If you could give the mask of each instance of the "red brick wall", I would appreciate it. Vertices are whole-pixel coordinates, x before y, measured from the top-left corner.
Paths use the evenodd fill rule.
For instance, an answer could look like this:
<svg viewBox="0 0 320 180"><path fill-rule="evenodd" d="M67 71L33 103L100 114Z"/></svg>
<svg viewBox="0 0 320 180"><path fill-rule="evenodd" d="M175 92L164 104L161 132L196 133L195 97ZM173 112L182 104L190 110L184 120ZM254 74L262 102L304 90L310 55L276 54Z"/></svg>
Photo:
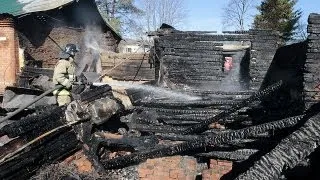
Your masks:
<svg viewBox="0 0 320 180"><path fill-rule="evenodd" d="M43 60L43 68L54 68L55 65L59 58L59 54L61 50L59 47L64 48L66 44L71 43L77 44L80 48L80 52L76 58L82 58L86 52L85 46L83 42L85 34L86 34L84 29L75 29L64 27L55 27L48 33L47 37L44 38L43 42L38 42L42 44L35 44L30 36L26 36L22 33L19 34L20 42L20 47L25 49L25 53L29 54L29 59L39 60ZM106 51L111 51L115 52L116 46L115 40L107 33L103 33L99 35L104 37L98 38L97 39L101 44L100 48ZM36 38L37 34L35 34L32 38Z"/></svg>
<svg viewBox="0 0 320 180"><path fill-rule="evenodd" d="M53 18L47 18L44 20L38 17L36 13L35 15L30 15L20 18L16 21L16 25L19 32L20 47L25 49L26 60L39 60L43 61L43 68L53 68L58 60L61 49L58 47L64 48L66 44L70 43L77 44L80 48L80 52L76 58L86 58L85 55L87 53L87 49L84 43L85 37L89 36L97 41L102 51L111 51L115 52L117 47L117 38L112 34L110 30L104 27L102 31L100 26L96 27L90 27L90 33L88 33L88 28L86 31L85 26L74 25L70 22L68 23L63 21L62 17L56 17L62 21L57 21L51 19Z"/></svg>
<svg viewBox="0 0 320 180"><path fill-rule="evenodd" d="M139 178L142 180L195 180L197 173L197 162L195 158L186 156L185 157L179 156L175 156L171 157L167 157L155 159L148 159L146 162L139 165L138 170Z"/></svg>
<svg viewBox="0 0 320 180"><path fill-rule="evenodd" d="M0 94L3 94L5 87L14 85L16 82L16 77L18 62L18 43L16 33L14 28L14 24L13 20L9 17L5 15L0 15Z"/></svg>
<svg viewBox="0 0 320 180"><path fill-rule="evenodd" d="M141 164L137 165L138 176L140 180L199 180L202 175L202 180L219 180L225 175L229 173L232 169L232 162L228 161L211 159L208 166L207 163L198 163L195 157L187 156L172 156L170 157L166 157L154 159L149 159ZM96 172L90 161L87 159L82 151L80 151L64 160L63 163L68 166L74 165L77 169L78 173L84 174L89 173L94 173ZM121 177L121 174L118 175Z"/></svg>
<svg viewBox="0 0 320 180"><path fill-rule="evenodd" d="M64 48L65 44L72 43L79 45L81 41L82 35L83 37L83 32L79 30L65 28L63 27L52 28L46 37L44 37L42 42L35 42L37 37L37 32L32 36L25 36L23 33L19 33L20 47L25 48L25 53L28 54L27 59L28 60L32 59L37 60L41 60L43 63L43 67L48 68L54 68L55 65L59 58L59 54L61 50L59 47ZM41 37L39 37L39 41L41 41Z"/></svg>
<svg viewBox="0 0 320 180"><path fill-rule="evenodd" d="M205 180L220 180L225 174L229 173L232 169L232 163L233 162L220 160L212 159L210 161L210 168L203 171L202 174L202 179Z"/></svg>
<svg viewBox="0 0 320 180"><path fill-rule="evenodd" d="M202 167L197 163L197 161L194 157L186 156L174 156L172 157L167 157L155 159L149 159L145 162L139 165L138 172L140 180L148 180L152 179L157 180L195 180L198 174L198 170ZM209 167L201 172L202 178L204 180L220 180L224 175L229 173L232 169L232 162L228 161L211 159L209 163Z"/></svg>

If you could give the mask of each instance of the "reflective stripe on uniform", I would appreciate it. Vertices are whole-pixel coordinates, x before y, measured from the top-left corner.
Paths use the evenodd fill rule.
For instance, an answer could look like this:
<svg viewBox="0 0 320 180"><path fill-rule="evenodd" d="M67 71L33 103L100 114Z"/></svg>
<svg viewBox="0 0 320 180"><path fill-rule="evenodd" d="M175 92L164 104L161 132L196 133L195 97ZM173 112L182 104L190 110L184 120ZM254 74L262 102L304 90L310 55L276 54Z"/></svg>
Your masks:
<svg viewBox="0 0 320 180"><path fill-rule="evenodd" d="M61 84L64 86L68 86L69 82L70 83L69 79L65 79Z"/></svg>
<svg viewBox="0 0 320 180"><path fill-rule="evenodd" d="M61 90L57 90L53 91L53 94L59 96L69 96L72 94L70 92L64 89L59 89Z"/></svg>
<svg viewBox="0 0 320 180"><path fill-rule="evenodd" d="M70 75L69 73L68 78L71 82L75 81L75 75Z"/></svg>
<svg viewBox="0 0 320 180"><path fill-rule="evenodd" d="M57 101L59 106L62 106L70 103L71 101L71 97L69 96L57 96Z"/></svg>

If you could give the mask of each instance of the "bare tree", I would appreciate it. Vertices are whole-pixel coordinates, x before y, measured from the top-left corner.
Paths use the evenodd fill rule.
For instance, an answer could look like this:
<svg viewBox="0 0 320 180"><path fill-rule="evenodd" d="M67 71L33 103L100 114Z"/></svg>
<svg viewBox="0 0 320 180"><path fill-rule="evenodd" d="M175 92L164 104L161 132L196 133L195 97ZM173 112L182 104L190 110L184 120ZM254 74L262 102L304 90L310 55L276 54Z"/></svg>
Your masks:
<svg viewBox="0 0 320 180"><path fill-rule="evenodd" d="M171 25L175 27L180 25L185 19L187 16L187 12L185 4L185 0L142 0L143 7L140 7L143 9L144 13L144 19L142 23L146 30L147 31L153 31L160 27L161 23L166 23Z"/></svg>
<svg viewBox="0 0 320 180"><path fill-rule="evenodd" d="M225 7L223 12L224 12L222 17L223 21L223 26L226 27L233 27L237 29L235 30L244 30L245 28L246 20L250 17L249 12L253 7L253 0L230 0L226 7Z"/></svg>
<svg viewBox="0 0 320 180"><path fill-rule="evenodd" d="M132 27L136 27L138 26L136 20L138 16L142 16L143 12L141 9L137 8L135 4L135 0L95 0L98 6L98 8L101 12L103 17L112 25L115 30L119 31L122 33L127 33Z"/></svg>

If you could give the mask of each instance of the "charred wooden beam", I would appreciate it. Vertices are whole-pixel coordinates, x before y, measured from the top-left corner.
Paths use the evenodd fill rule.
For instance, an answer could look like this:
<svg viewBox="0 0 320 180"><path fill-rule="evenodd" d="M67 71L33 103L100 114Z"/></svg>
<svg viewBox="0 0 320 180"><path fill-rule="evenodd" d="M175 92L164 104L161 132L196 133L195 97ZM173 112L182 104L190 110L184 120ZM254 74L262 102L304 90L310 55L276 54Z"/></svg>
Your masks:
<svg viewBox="0 0 320 180"><path fill-rule="evenodd" d="M130 148L135 150L138 151L150 149L156 146L157 143L158 145L158 138L157 140L156 136L152 136L132 137L124 136L112 137L102 136L104 137L99 136L101 137L94 137L96 138L96 142L100 145L109 148L107 147L119 148L119 150L122 148Z"/></svg>
<svg viewBox="0 0 320 180"><path fill-rule="evenodd" d="M199 41L193 41L195 42L189 41L182 41L184 40L178 41L170 41L160 40L158 46L161 47L179 48L188 48L194 46L206 47L223 46L223 43L219 43L207 41L203 42Z"/></svg>
<svg viewBox="0 0 320 180"><path fill-rule="evenodd" d="M9 140L9 142L5 142L1 147L0 145L0 158L1 158L8 154L13 152L14 151L18 148L22 146L26 143L26 140L21 138L17 138Z"/></svg>
<svg viewBox="0 0 320 180"><path fill-rule="evenodd" d="M163 36L162 35L161 40L173 40L171 41L179 40L184 39L182 40L199 41L243 41L247 40L250 41L251 39L251 38L248 34L238 35L213 35L215 36L209 35L196 35L190 36L187 34L175 34L177 35Z"/></svg>
<svg viewBox="0 0 320 180"><path fill-rule="evenodd" d="M169 120L186 121L190 121L203 122L211 119L218 113L210 115L200 114L196 114L178 115L159 115L157 119L165 122ZM241 119L242 121L249 118L245 115L239 115L236 113L233 114L229 116L224 119L221 119L219 122L229 123L233 121L238 121Z"/></svg>
<svg viewBox="0 0 320 180"><path fill-rule="evenodd" d="M191 141L200 140L204 139L204 135L182 135L176 134L164 133L166 134L162 133L157 133L156 135L161 139L165 140L180 141Z"/></svg>
<svg viewBox="0 0 320 180"><path fill-rule="evenodd" d="M183 109L174 109L172 108L168 109L164 108L146 107L142 107L136 106L135 109L139 109L149 111L154 111L158 113L173 114L197 114L201 115L204 114L206 115L211 114L215 114L222 111L217 110L201 108Z"/></svg>
<svg viewBox="0 0 320 180"><path fill-rule="evenodd" d="M183 134L189 134L198 132L202 132L208 129L208 126L212 123L216 122L225 117L229 115L246 106L254 101L262 99L269 95L280 88L282 85L283 84L282 81L280 81L262 91L260 91L256 93L249 98L240 102L233 106L229 109L220 113L211 119L204 122L200 124L195 125L190 127L183 132Z"/></svg>
<svg viewBox="0 0 320 180"><path fill-rule="evenodd" d="M215 106L219 106L223 105L224 106L231 105L235 105L237 104L237 100L231 101L221 101L203 100L196 100L194 101L159 101L155 102L147 101L141 101L141 105L149 107L153 107L172 108L182 108L191 107L202 108Z"/></svg>
<svg viewBox="0 0 320 180"><path fill-rule="evenodd" d="M188 121L192 121L201 122L209 119L215 116L211 115L212 116L208 115L199 115L189 114L187 115L160 115L158 118L159 120L167 122L165 121L169 120L173 120Z"/></svg>
<svg viewBox="0 0 320 180"><path fill-rule="evenodd" d="M155 125L141 124L131 123L127 123L128 127L133 130L136 130L144 132L162 133L174 133L183 131L187 128L186 127L182 127L176 126L175 127L167 125Z"/></svg>
<svg viewBox="0 0 320 180"><path fill-rule="evenodd" d="M125 123L129 123L146 124L153 124L158 125L160 124L158 120L158 116L156 112L152 110L148 111L134 110L136 111L132 111L134 112L126 116L121 117L120 120L121 122Z"/></svg>
<svg viewBox="0 0 320 180"><path fill-rule="evenodd" d="M194 121L190 120L192 121L188 120L190 121L178 120L173 119L171 120L161 120L164 122L162 123L166 125L181 126L188 126L196 124L200 123L198 121Z"/></svg>
<svg viewBox="0 0 320 180"><path fill-rule="evenodd" d="M148 151L139 152L109 160L102 164L108 169L117 168L128 166L130 164L139 163L149 158L155 158L159 157L175 155L175 154L193 150L206 147L207 146L218 145L223 143L232 141L238 139L242 139L271 130L281 129L291 127L295 125L306 116L297 116L277 121L256 126L254 126L243 129L220 134L212 137L207 136L200 140L196 140L185 142L180 144L167 147L160 148Z"/></svg>
<svg viewBox="0 0 320 180"><path fill-rule="evenodd" d="M109 96L111 95L112 97L111 86L107 85L99 86L91 86L90 89L87 90L81 93L81 94L76 98L84 102L90 102L97 99L105 97L109 95Z"/></svg>
<svg viewBox="0 0 320 180"><path fill-rule="evenodd" d="M253 102L254 101L261 99L270 94L281 87L282 83L283 82L280 82L264 90L254 94L254 95L247 99L238 103L237 103L233 106L225 111L222 112L215 116L211 117L204 117L203 122L200 123L186 128L185 127L159 126L151 126L142 124L127 124L130 128L142 131L151 132L167 132L172 133L189 134L199 132L204 132L204 131L209 129L209 125L222 119L223 119L231 114Z"/></svg>
<svg viewBox="0 0 320 180"><path fill-rule="evenodd" d="M244 96L247 95L251 95L255 92L251 91L243 91L231 92L217 91L213 91L205 90L207 91L195 90L190 90L194 93L212 94L217 95L240 95Z"/></svg>
<svg viewBox="0 0 320 180"><path fill-rule="evenodd" d="M256 162L254 164L249 170L239 176L237 179L278 179L285 168L294 168L298 163L302 161L310 154L319 146L320 128L319 113L306 122L304 125L286 138L281 141L275 148Z"/></svg>
<svg viewBox="0 0 320 180"><path fill-rule="evenodd" d="M66 108L64 107L48 106L50 107L44 108L46 109L41 109L30 115L12 123L5 126L0 130L0 134L5 134L12 138L19 136L23 136L29 138L27 139L32 139L41 134L47 131L59 126L63 124L63 121L61 120L64 116L64 112Z"/></svg>
<svg viewBox="0 0 320 180"><path fill-rule="evenodd" d="M240 161L247 160L251 156L257 153L259 151L255 149L240 149L242 150L230 151L214 151L207 153L203 153L197 154L197 156L210 158L214 158L227 160L234 161Z"/></svg>
<svg viewBox="0 0 320 180"><path fill-rule="evenodd" d="M232 106L228 109L212 117L209 116L202 119L203 121L199 124L198 124L185 128L165 127L167 128L167 132L184 134L188 134L200 132L203 132L209 129L209 125L215 122L217 122L225 118L231 114L242 108L246 106L254 101L264 98L281 87L282 83L283 82L279 82L269 87L264 90L257 93L256 93L249 98L240 102L239 102ZM136 130L142 130L158 132L163 132L164 128L160 127L152 126L154 127L141 126L137 126L134 128L139 128Z"/></svg>
<svg viewBox="0 0 320 180"><path fill-rule="evenodd" d="M37 170L44 164L48 163L48 164L52 163L57 160L68 155L77 149L78 141L73 131L67 131L49 137L35 145L27 149L19 154L13 158L6 161L0 163L0 179L24 179L28 178L34 174L36 170Z"/></svg>
<svg viewBox="0 0 320 180"><path fill-rule="evenodd" d="M163 57L160 59L166 61L166 59L169 64L171 60L173 60L187 62L182 58L187 58L195 61L188 61L189 63L198 64L202 64L199 61L200 59L205 58L212 59L212 63L213 62L219 63L217 61L219 58L222 62L222 52L219 53L215 52L205 52L188 51L183 51L182 49L171 52L163 52ZM198 61L197 59L198 57Z"/></svg>

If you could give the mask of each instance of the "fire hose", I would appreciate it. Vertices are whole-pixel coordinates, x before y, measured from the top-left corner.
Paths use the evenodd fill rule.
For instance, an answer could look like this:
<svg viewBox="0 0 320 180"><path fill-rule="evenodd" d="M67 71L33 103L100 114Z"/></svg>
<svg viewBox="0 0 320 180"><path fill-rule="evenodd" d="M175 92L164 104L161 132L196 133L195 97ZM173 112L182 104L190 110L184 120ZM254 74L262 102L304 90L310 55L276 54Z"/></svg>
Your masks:
<svg viewBox="0 0 320 180"><path fill-rule="evenodd" d="M23 105L18 109L11 113L7 116L1 119L0 118L0 123L4 122L4 121L8 120L22 111L26 108L30 106L38 101L47 95L58 89L62 88L63 87L62 85L58 85L53 88L46 91L42 94L32 101L24 105Z"/></svg>

